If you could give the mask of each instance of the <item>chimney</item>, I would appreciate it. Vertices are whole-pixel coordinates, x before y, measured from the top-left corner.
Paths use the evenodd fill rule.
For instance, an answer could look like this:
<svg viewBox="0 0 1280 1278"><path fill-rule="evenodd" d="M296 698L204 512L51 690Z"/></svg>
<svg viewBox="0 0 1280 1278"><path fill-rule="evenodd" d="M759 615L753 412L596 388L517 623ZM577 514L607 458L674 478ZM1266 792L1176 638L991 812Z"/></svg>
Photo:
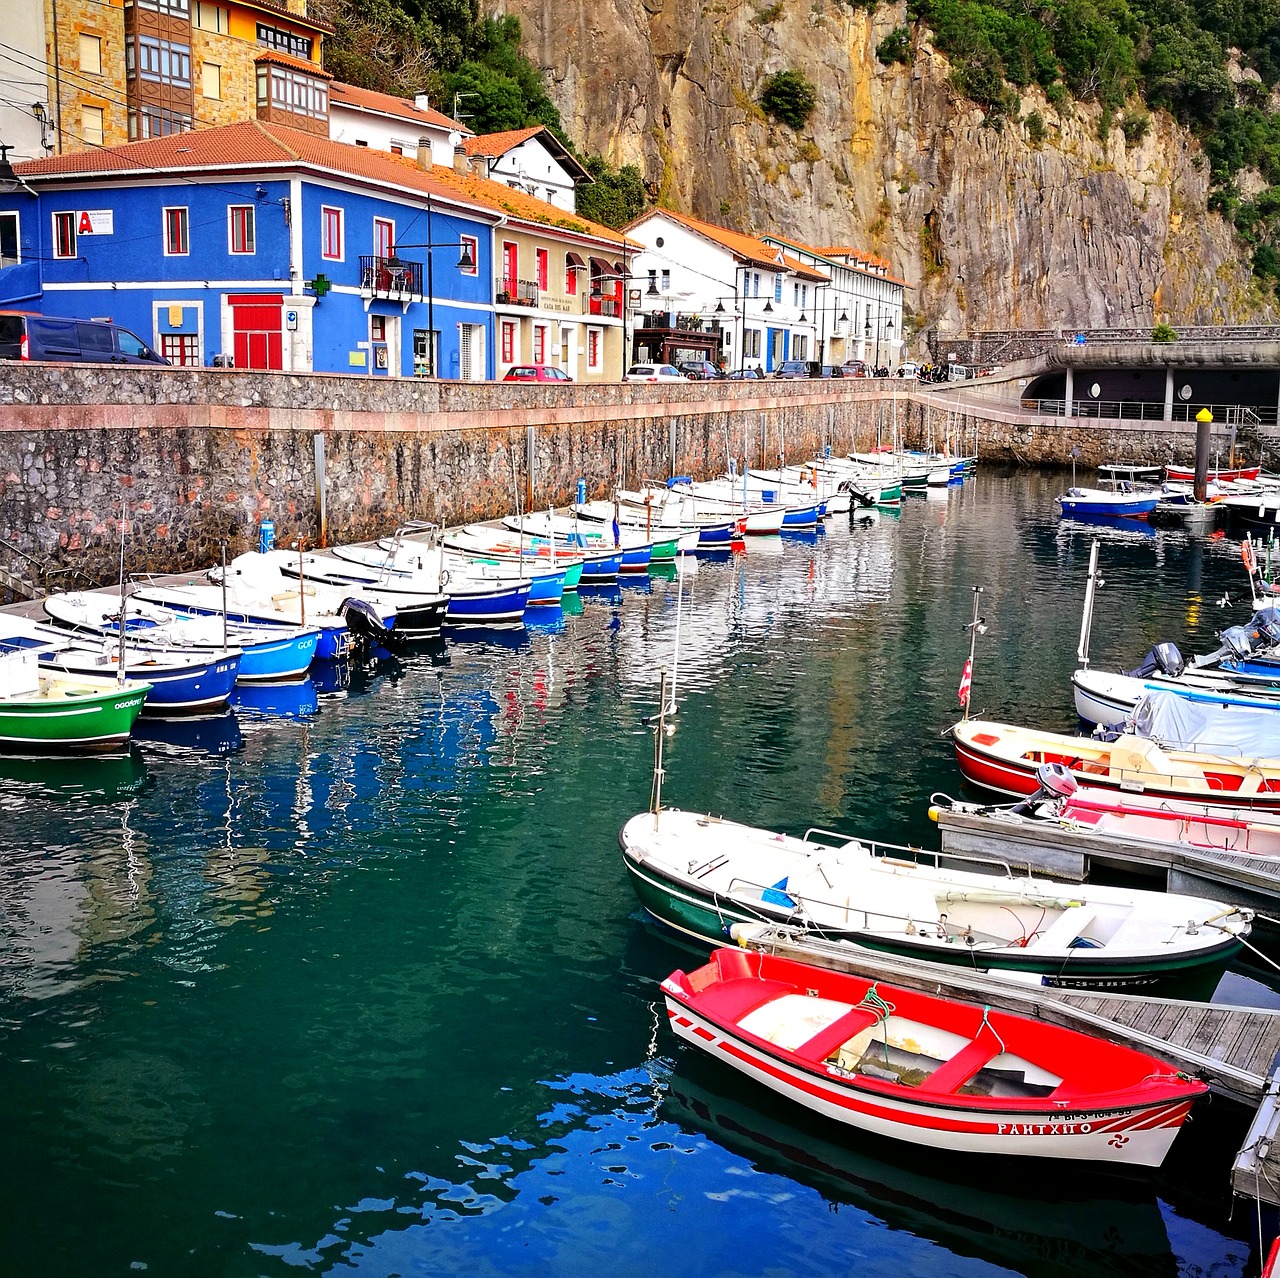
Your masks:
<svg viewBox="0 0 1280 1278"><path fill-rule="evenodd" d="M422 170L429 172L433 165L433 158L430 138L423 136L418 139L416 159L417 167Z"/></svg>
<svg viewBox="0 0 1280 1278"><path fill-rule="evenodd" d="M431 109L430 99L426 91L415 95L414 102L415 107L421 110L426 111Z"/></svg>
<svg viewBox="0 0 1280 1278"><path fill-rule="evenodd" d="M476 154L469 157L470 168L472 176L487 179L489 175L489 162L486 156L480 154Z"/></svg>
<svg viewBox="0 0 1280 1278"><path fill-rule="evenodd" d="M464 146L459 144L454 147L454 154L453 165L455 172L464 175L468 172L468 157Z"/></svg>

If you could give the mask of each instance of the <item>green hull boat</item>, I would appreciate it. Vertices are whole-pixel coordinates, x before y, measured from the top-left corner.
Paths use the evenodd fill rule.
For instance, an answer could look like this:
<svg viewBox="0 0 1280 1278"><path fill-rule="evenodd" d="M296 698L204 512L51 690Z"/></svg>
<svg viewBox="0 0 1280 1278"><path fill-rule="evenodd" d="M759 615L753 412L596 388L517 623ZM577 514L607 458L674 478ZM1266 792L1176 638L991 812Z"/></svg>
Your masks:
<svg viewBox="0 0 1280 1278"><path fill-rule="evenodd" d="M126 743L152 685L144 683L121 685L112 680L44 673L35 669L33 656L14 653L0 660L0 751L31 754L114 750Z"/></svg>

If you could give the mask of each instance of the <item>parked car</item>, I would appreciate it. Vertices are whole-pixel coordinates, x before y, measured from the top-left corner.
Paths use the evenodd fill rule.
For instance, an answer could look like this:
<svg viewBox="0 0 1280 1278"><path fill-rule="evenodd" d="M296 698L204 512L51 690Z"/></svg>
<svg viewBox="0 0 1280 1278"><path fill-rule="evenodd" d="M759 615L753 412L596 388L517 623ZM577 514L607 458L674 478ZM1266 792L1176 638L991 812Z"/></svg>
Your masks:
<svg viewBox="0 0 1280 1278"><path fill-rule="evenodd" d="M750 379L763 379L763 373L757 369L749 367L743 367L732 371L727 375L729 379L739 380Z"/></svg>
<svg viewBox="0 0 1280 1278"><path fill-rule="evenodd" d="M676 367L691 380L720 380L726 376L712 362L705 360L681 361Z"/></svg>
<svg viewBox="0 0 1280 1278"><path fill-rule="evenodd" d="M634 364L628 370L624 378L625 382L668 382L690 380L677 368L669 364Z"/></svg>
<svg viewBox="0 0 1280 1278"><path fill-rule="evenodd" d="M841 367L843 377L868 377L872 374L867 364L863 361L855 359L845 361Z"/></svg>
<svg viewBox="0 0 1280 1278"><path fill-rule="evenodd" d="M169 365L169 361L155 352L131 331L106 320L86 320L42 315L18 311L0 311L0 359L43 361Z"/></svg>
<svg viewBox="0 0 1280 1278"><path fill-rule="evenodd" d="M809 363L803 360L785 360L774 372L774 378L806 378L810 376Z"/></svg>
<svg viewBox="0 0 1280 1278"><path fill-rule="evenodd" d="M572 382L573 378L556 365L537 364L535 365L513 366L505 375L502 380L506 382Z"/></svg>

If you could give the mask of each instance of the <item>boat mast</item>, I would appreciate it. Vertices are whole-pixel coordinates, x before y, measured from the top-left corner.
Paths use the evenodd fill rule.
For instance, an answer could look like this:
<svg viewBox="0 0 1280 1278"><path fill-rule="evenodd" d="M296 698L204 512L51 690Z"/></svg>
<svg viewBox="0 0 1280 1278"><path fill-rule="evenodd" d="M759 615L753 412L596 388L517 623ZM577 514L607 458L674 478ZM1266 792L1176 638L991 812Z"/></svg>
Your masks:
<svg viewBox="0 0 1280 1278"><path fill-rule="evenodd" d="M985 619L978 614L984 587L976 585L973 589L973 606L971 622L966 626L970 636L970 645L968 657L962 676L961 687L961 697L964 708L963 720L968 720L972 698L971 693L973 665L977 636L986 632Z"/></svg>
<svg viewBox="0 0 1280 1278"><path fill-rule="evenodd" d="M125 497L121 497L121 526L119 572L119 648L117 668L117 683L122 686L125 682L126 660L127 609L124 576L125 546L127 532L127 510Z"/></svg>
<svg viewBox="0 0 1280 1278"><path fill-rule="evenodd" d="M1099 541L1095 538L1092 543L1089 562L1077 655L1084 669L1089 669L1089 649L1094 602L1096 586L1101 584L1097 576L1097 568L1099 553Z"/></svg>
<svg viewBox="0 0 1280 1278"><path fill-rule="evenodd" d="M221 590L222 612L222 627L223 649L225 655L228 651L227 586L227 575L226 544L224 540L221 544Z"/></svg>
<svg viewBox="0 0 1280 1278"><path fill-rule="evenodd" d="M655 740L654 766L651 789L651 800L650 809L654 817L654 827L656 832L661 808L661 792L665 771L663 765L663 743L668 730L665 720L668 707L667 674L662 672L660 686L659 711L652 721Z"/></svg>

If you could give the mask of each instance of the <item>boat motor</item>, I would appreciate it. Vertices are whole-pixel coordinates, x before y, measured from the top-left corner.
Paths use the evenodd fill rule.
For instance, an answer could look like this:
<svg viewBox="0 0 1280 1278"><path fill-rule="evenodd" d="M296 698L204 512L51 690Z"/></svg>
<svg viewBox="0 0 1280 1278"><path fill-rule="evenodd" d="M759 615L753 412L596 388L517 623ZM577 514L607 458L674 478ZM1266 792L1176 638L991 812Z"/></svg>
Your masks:
<svg viewBox="0 0 1280 1278"><path fill-rule="evenodd" d="M1274 605L1255 612L1248 625L1255 647L1274 647L1280 644L1280 615Z"/></svg>
<svg viewBox="0 0 1280 1278"><path fill-rule="evenodd" d="M1055 812L1076 793L1078 786L1076 778L1066 765L1056 762L1042 763L1037 769L1036 776L1039 787L1035 793L1013 807L1010 811L1017 815L1029 815L1039 804L1047 802Z"/></svg>
<svg viewBox="0 0 1280 1278"><path fill-rule="evenodd" d="M1177 646L1173 642L1165 641L1154 645L1144 657L1138 667L1130 671L1124 672L1128 677L1145 678L1158 672L1170 678L1178 678L1186 668L1186 662Z"/></svg>
<svg viewBox="0 0 1280 1278"><path fill-rule="evenodd" d="M376 609L366 600L352 596L343 600L339 610L352 636L367 642L374 642L385 645L390 644L392 639L391 631L383 622Z"/></svg>
<svg viewBox="0 0 1280 1278"><path fill-rule="evenodd" d="M1219 633L1219 637L1223 645L1231 656L1237 660L1242 660L1248 657L1252 650L1252 642L1249 630L1243 626L1232 626Z"/></svg>

